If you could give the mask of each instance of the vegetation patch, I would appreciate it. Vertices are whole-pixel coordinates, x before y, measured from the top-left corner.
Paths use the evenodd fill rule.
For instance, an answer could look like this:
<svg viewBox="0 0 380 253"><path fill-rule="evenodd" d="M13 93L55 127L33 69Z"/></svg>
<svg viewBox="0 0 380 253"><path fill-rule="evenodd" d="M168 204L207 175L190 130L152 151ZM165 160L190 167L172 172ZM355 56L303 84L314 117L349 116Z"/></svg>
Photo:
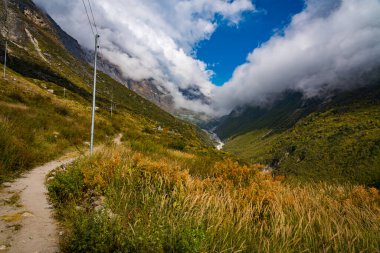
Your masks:
<svg viewBox="0 0 380 253"><path fill-rule="evenodd" d="M4 204L14 206L20 207L19 200L20 202L20 193L18 192L14 192L16 193L13 193L11 197L7 199L4 200Z"/></svg>
<svg viewBox="0 0 380 253"><path fill-rule="evenodd" d="M26 217L33 215L33 214L27 211L20 211L22 212L17 212L12 214L8 214L6 215L0 216L0 219L6 222L12 223L14 222L18 222L25 218Z"/></svg>
<svg viewBox="0 0 380 253"><path fill-rule="evenodd" d="M249 166L241 165L231 159L223 160L213 159L210 167L201 174L199 170L192 173L187 169L189 162L181 157L173 158L169 152L158 157L149 150L143 152L129 147L122 147L107 149L93 156L79 160L65 170L57 171L55 178L49 182L49 193L57 208L57 215L69 230L62 247L68 252L244 252L300 252L305 251L316 252L321 251L348 252L376 252L380 245L380 233L378 229L380 225L380 196L377 189L347 184L307 183L300 185L291 185L281 182L281 177L273 178L270 174L262 173L263 166L259 165Z"/></svg>

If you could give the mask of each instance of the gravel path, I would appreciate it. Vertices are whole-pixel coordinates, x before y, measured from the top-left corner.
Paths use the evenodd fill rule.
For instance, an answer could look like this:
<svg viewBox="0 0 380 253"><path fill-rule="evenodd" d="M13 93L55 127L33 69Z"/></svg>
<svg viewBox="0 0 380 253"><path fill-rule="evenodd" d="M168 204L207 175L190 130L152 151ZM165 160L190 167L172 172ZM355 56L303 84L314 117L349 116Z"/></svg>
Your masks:
<svg viewBox="0 0 380 253"><path fill-rule="evenodd" d="M62 165L72 163L79 154L72 154L64 158L59 159L36 168L24 174L22 177L11 183L5 183L0 189L0 252L19 253L52 253L59 252L59 238L58 223L53 217L53 208L49 203L47 197L47 190L45 186L45 179L47 174L52 170ZM119 134L114 140L115 145L121 145L122 134ZM95 151L101 149L103 145L95 147Z"/></svg>
<svg viewBox="0 0 380 253"><path fill-rule="evenodd" d="M59 252L59 237L57 227L57 223L52 216L52 208L47 199L47 190L44 183L46 175L52 170L59 166L72 162L74 158L70 158L65 160L57 160L36 168L27 173L22 177L10 184L5 184L6 187L1 190L0 195L2 203L0 207L0 251L7 252L18 252L16 253L29 252L33 253L37 252L42 253Z"/></svg>

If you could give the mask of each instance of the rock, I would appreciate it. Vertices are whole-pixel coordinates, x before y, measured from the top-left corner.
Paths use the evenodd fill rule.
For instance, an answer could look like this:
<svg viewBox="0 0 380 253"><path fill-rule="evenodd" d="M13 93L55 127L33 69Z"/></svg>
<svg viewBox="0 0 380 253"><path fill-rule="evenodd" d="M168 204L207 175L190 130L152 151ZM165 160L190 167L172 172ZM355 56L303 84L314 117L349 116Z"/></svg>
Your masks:
<svg viewBox="0 0 380 253"><path fill-rule="evenodd" d="M54 179L54 177L52 176L47 179L48 182Z"/></svg>
<svg viewBox="0 0 380 253"><path fill-rule="evenodd" d="M60 167L61 170L66 171L67 167L67 164L62 164Z"/></svg>
<svg viewBox="0 0 380 253"><path fill-rule="evenodd" d="M117 216L117 214L113 213L111 209L107 209L107 211L106 211L109 218L111 219L115 219Z"/></svg>
<svg viewBox="0 0 380 253"><path fill-rule="evenodd" d="M0 247L0 251L3 251L7 249L6 245L1 245Z"/></svg>
<svg viewBox="0 0 380 253"><path fill-rule="evenodd" d="M93 205L95 209L100 206L103 208L105 201L106 197L105 199L105 196L102 196L98 197L91 197L91 201L93 202Z"/></svg>
<svg viewBox="0 0 380 253"><path fill-rule="evenodd" d="M5 182L4 184L3 182L3 186L8 188L12 186L13 185L9 182Z"/></svg>
<svg viewBox="0 0 380 253"><path fill-rule="evenodd" d="M96 202L97 203L99 203L99 205L104 205L106 198L105 196L100 196Z"/></svg>
<svg viewBox="0 0 380 253"><path fill-rule="evenodd" d="M63 236L64 234L63 230L62 232L61 230L59 233L59 236Z"/></svg>
<svg viewBox="0 0 380 253"><path fill-rule="evenodd" d="M52 89L47 89L48 92L52 94L54 94L54 90Z"/></svg>
<svg viewBox="0 0 380 253"><path fill-rule="evenodd" d="M33 217L34 215L32 213L28 212L24 212L22 215L22 217Z"/></svg>
<svg viewBox="0 0 380 253"><path fill-rule="evenodd" d="M95 206L94 209L96 212L102 211L104 208L102 205L97 205L99 206Z"/></svg>

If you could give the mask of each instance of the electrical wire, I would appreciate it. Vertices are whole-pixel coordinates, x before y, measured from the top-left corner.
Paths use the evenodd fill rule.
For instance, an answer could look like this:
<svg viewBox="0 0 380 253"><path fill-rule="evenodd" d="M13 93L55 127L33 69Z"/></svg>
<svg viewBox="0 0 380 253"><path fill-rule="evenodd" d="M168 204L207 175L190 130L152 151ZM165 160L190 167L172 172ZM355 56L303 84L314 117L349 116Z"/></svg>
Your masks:
<svg viewBox="0 0 380 253"><path fill-rule="evenodd" d="M91 14L93 21L94 26L97 34L99 34L95 20L92 8L90 1L91 0L87 0L89 5Z"/></svg>
<svg viewBox="0 0 380 253"><path fill-rule="evenodd" d="M90 17L88 13L87 7L84 1L85 0L82 0L82 2L84 6L86 13L89 23L89 24L91 28L91 30L94 36L95 36L95 35L92 23L91 22Z"/></svg>
<svg viewBox="0 0 380 253"><path fill-rule="evenodd" d="M8 8L8 0L3 0L4 6L4 26L6 31L5 34L5 40L7 41L9 37L9 28L8 15L9 17Z"/></svg>
<svg viewBox="0 0 380 253"><path fill-rule="evenodd" d="M8 5L7 0L3 0L4 6L4 25L8 33Z"/></svg>

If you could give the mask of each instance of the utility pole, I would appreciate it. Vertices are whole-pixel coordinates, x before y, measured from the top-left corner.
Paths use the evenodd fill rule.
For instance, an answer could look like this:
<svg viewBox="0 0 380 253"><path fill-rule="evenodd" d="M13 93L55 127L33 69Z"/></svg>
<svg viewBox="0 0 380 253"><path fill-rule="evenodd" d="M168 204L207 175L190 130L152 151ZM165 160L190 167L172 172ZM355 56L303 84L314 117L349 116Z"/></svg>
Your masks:
<svg viewBox="0 0 380 253"><path fill-rule="evenodd" d="M100 36L97 33L95 36L95 47L94 66L94 70L93 87L93 91L92 108L92 112L91 129L91 133L90 150L90 154L93 154L94 134L94 130L95 116L96 102L95 104L96 98L96 81L97 65L97 61L98 45L98 41Z"/></svg>
<svg viewBox="0 0 380 253"><path fill-rule="evenodd" d="M7 49L8 43L7 38L5 42L5 47L4 60L3 73L3 77L5 81L6 78L6 72L7 56Z"/></svg>
<svg viewBox="0 0 380 253"><path fill-rule="evenodd" d="M7 62L8 40L8 35L9 31L8 24L8 9L7 0L4 0L5 18L5 26L6 30L5 41L5 47L4 58L3 75L4 81L6 78L6 66Z"/></svg>
<svg viewBox="0 0 380 253"><path fill-rule="evenodd" d="M111 95L111 106L110 110L111 114L111 119L113 115L113 88L112 86Z"/></svg>

